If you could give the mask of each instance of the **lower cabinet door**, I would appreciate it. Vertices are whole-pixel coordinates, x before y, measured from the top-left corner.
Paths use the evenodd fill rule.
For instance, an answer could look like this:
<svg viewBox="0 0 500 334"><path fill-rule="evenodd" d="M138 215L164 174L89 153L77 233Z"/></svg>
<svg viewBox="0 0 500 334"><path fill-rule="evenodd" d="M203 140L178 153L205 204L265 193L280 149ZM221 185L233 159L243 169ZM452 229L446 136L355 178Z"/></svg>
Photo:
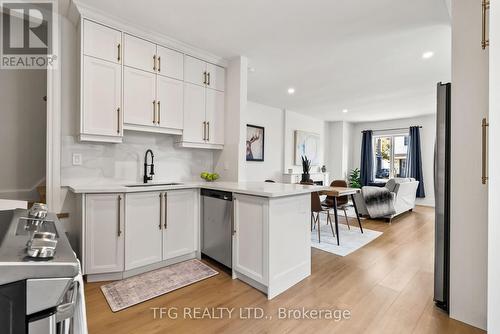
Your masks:
<svg viewBox="0 0 500 334"><path fill-rule="evenodd" d="M191 253L198 249L198 233L199 209L198 200L199 196L197 190L190 189L186 190L181 190L169 191L165 193L166 208L166 220L164 225L163 242L163 258L164 260L173 258Z"/></svg>
<svg viewBox="0 0 500 334"><path fill-rule="evenodd" d="M248 196L239 194L233 198L234 208L233 257L233 269L242 274L262 284L267 284L267 276L268 268L267 257L268 251L267 247L268 231L268 199L255 196Z"/></svg>
<svg viewBox="0 0 500 334"><path fill-rule="evenodd" d="M124 202L122 194L91 194L85 196L85 239L84 264L84 274L98 274L105 273L120 272L124 270L124 226L123 222Z"/></svg>
<svg viewBox="0 0 500 334"><path fill-rule="evenodd" d="M126 231L125 242L125 271L162 261L162 231L163 199L163 193L157 192L142 192L140 193L131 193L126 195L126 212L125 227Z"/></svg>

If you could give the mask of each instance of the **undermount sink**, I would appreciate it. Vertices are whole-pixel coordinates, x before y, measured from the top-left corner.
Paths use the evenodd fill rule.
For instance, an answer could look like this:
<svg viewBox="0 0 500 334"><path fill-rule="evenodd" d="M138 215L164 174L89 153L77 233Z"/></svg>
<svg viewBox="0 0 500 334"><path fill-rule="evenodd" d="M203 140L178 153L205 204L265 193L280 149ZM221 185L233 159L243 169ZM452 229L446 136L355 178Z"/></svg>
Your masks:
<svg viewBox="0 0 500 334"><path fill-rule="evenodd" d="M182 185L182 183L177 183L173 182L171 183L152 183L140 184L126 185L126 187L142 187L159 186L167 186Z"/></svg>

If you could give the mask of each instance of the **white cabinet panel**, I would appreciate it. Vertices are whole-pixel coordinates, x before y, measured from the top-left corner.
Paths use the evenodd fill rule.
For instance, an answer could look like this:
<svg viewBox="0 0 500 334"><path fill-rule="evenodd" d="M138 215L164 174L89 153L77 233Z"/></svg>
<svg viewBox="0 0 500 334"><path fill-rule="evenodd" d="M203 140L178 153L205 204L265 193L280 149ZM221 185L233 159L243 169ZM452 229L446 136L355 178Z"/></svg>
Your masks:
<svg viewBox="0 0 500 334"><path fill-rule="evenodd" d="M206 62L190 56L185 55L184 58L184 80L187 82L199 85L206 85L205 71L206 73Z"/></svg>
<svg viewBox="0 0 500 334"><path fill-rule="evenodd" d="M184 83L184 120L183 141L194 143L205 143L205 132L205 88L194 84Z"/></svg>
<svg viewBox="0 0 500 334"><path fill-rule="evenodd" d="M116 63L120 63L122 55L121 36L121 32L103 25L87 20L83 20L83 53L86 55L99 58L105 60Z"/></svg>
<svg viewBox="0 0 500 334"><path fill-rule="evenodd" d="M211 89L206 89L206 110L207 132L206 138L208 143L213 144L217 144L224 145L224 94L223 92Z"/></svg>
<svg viewBox="0 0 500 334"><path fill-rule="evenodd" d="M82 134L90 135L111 136L121 136L121 124L122 120L120 104L121 104L121 65L91 57L84 56L83 66L82 109Z"/></svg>
<svg viewBox="0 0 500 334"><path fill-rule="evenodd" d="M242 195L238 194L234 199L234 226L235 232L233 238L233 269L246 276L262 284L267 284L268 271L266 261L268 254L268 199L259 197Z"/></svg>
<svg viewBox="0 0 500 334"><path fill-rule="evenodd" d="M84 274L94 274L116 272L120 272L124 270L124 256L123 211L124 207L123 202L123 195L119 194L93 194L85 196L85 245Z"/></svg>
<svg viewBox="0 0 500 334"><path fill-rule="evenodd" d="M158 74L176 79L182 80L184 75L184 65L183 54L179 52L157 45L157 49L158 65L157 72Z"/></svg>
<svg viewBox="0 0 500 334"><path fill-rule="evenodd" d="M157 121L156 110L156 106L154 103L156 97L155 84L156 74L128 67L124 67L124 122L128 124L155 126Z"/></svg>
<svg viewBox="0 0 500 334"><path fill-rule="evenodd" d="M222 67L208 63L206 69L208 78L207 79L207 87L221 91L225 91L225 69Z"/></svg>
<svg viewBox="0 0 500 334"><path fill-rule="evenodd" d="M128 34L124 34L124 65L151 72L155 72L157 67L156 52L156 44L150 42L145 40Z"/></svg>
<svg viewBox="0 0 500 334"><path fill-rule="evenodd" d="M163 193L157 192L146 192L144 193L134 193L126 195L126 216L125 225L126 229L125 246L125 270L128 270L162 261L162 231Z"/></svg>
<svg viewBox="0 0 500 334"><path fill-rule="evenodd" d="M158 117L158 125L163 128L182 129L183 127L183 119L184 109L183 111L184 102L183 98L184 85L182 81L161 76L157 76L157 99L159 116Z"/></svg>
<svg viewBox="0 0 500 334"><path fill-rule="evenodd" d="M169 259L194 252L197 248L198 233L197 222L199 218L198 199L197 191L190 189L188 190L167 191L166 196L166 222L164 231L163 248L163 260Z"/></svg>

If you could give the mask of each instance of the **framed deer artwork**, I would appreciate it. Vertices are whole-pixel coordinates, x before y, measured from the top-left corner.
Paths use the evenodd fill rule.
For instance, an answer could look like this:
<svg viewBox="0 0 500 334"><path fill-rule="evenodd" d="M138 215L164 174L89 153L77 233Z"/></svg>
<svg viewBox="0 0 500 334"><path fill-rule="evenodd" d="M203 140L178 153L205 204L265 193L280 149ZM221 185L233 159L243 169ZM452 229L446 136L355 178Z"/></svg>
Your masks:
<svg viewBox="0 0 500 334"><path fill-rule="evenodd" d="M247 124L246 147L246 161L264 161L264 138L265 132L264 127L253 125Z"/></svg>

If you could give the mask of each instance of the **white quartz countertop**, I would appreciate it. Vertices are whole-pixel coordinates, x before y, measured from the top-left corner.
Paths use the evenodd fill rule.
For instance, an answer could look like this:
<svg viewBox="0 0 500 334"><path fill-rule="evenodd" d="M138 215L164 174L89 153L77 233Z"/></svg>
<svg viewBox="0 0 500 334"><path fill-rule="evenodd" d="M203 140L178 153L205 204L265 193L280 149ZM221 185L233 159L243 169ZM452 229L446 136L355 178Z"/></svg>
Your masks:
<svg viewBox="0 0 500 334"><path fill-rule="evenodd" d="M125 193L151 191L163 191L181 189L207 189L218 190L242 194L273 198L305 194L329 188L326 186L317 186L294 184L277 183L255 182L183 182L179 184L171 185L165 185L166 182L162 182L158 181L146 186L141 186L140 184L110 183L97 183L75 184L68 185L68 188L74 193L84 194L85 193ZM132 188L130 185L134 185Z"/></svg>

